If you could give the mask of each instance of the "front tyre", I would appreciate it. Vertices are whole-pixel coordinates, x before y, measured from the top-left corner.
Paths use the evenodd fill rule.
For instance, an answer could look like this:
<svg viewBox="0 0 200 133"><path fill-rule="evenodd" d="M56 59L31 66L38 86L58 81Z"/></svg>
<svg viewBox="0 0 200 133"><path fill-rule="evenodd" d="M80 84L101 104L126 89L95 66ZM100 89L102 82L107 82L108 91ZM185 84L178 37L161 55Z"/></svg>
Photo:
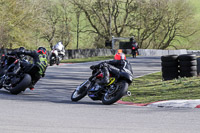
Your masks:
<svg viewBox="0 0 200 133"><path fill-rule="evenodd" d="M20 92L25 90L31 83L31 76L29 74L25 74L21 81L14 87L9 90L11 94L19 94Z"/></svg>
<svg viewBox="0 0 200 133"><path fill-rule="evenodd" d="M59 56L56 60L56 65L59 65L60 63L60 61Z"/></svg>
<svg viewBox="0 0 200 133"><path fill-rule="evenodd" d="M53 66L55 64L56 58L53 54L50 58L50 66Z"/></svg>
<svg viewBox="0 0 200 133"><path fill-rule="evenodd" d="M135 58L136 58L136 51L133 51L132 53L132 57Z"/></svg>
<svg viewBox="0 0 200 133"><path fill-rule="evenodd" d="M71 96L71 100L76 102L80 100L81 99L86 96L87 92L87 87L85 86L84 86L80 87L80 88L75 90L72 94Z"/></svg>
<svg viewBox="0 0 200 133"><path fill-rule="evenodd" d="M123 80L117 83L116 84L114 88L110 88L102 97L102 103L106 105L109 105L114 103L121 99L126 93L128 89L128 83L125 81Z"/></svg>

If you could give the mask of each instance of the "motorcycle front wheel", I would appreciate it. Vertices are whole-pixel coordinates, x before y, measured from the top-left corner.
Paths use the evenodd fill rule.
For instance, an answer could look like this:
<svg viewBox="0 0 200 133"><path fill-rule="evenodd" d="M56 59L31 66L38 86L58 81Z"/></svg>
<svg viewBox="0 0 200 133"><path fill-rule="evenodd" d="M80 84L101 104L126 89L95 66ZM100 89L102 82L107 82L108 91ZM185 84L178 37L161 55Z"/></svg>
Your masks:
<svg viewBox="0 0 200 133"><path fill-rule="evenodd" d="M128 83L126 81L122 80L123 81L119 81L118 84L117 82L114 88L112 88L108 89L108 90L102 97L102 103L106 105L109 105L114 103L121 99L126 93L128 89Z"/></svg>
<svg viewBox="0 0 200 133"><path fill-rule="evenodd" d="M50 58L50 66L53 66L55 64L56 60L56 56L52 55Z"/></svg>
<svg viewBox="0 0 200 133"><path fill-rule="evenodd" d="M60 59L58 59L60 58L56 59L56 65L59 65L60 63Z"/></svg>
<svg viewBox="0 0 200 133"><path fill-rule="evenodd" d="M136 53L135 50L132 54L133 58L136 58Z"/></svg>
<svg viewBox="0 0 200 133"><path fill-rule="evenodd" d="M80 87L77 91L77 89L73 92L71 96L71 100L76 102L77 101L78 101L84 97L86 96L87 92L87 87L85 86Z"/></svg>

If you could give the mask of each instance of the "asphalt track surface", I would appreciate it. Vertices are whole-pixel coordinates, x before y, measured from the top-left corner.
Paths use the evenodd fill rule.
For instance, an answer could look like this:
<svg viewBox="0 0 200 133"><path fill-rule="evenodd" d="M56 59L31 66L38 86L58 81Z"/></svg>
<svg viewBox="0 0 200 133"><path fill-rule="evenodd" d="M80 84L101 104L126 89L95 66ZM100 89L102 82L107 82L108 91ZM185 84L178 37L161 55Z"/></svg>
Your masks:
<svg viewBox="0 0 200 133"><path fill-rule="evenodd" d="M200 127L200 109L182 108L162 108L119 104L110 105L108 106L104 105L99 101L93 101L87 97L78 102L72 102L70 99L72 91L81 83L91 75L90 65L96 64L99 62L91 62L89 63L65 64L64 65L48 67L46 76L39 81L35 87L34 91L27 89L25 92L18 95L12 95L2 88L0 91L0 133L199 133ZM128 58L132 65L134 72L134 76L137 77L153 72L160 71L160 57L143 57L141 56L134 59L132 58Z"/></svg>

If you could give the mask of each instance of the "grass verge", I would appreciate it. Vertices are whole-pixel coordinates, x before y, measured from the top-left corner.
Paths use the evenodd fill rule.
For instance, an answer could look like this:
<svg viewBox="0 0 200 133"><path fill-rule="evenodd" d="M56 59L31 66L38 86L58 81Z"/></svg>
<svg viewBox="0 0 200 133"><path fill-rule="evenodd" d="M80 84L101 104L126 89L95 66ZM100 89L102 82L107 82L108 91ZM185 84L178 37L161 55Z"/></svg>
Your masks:
<svg viewBox="0 0 200 133"><path fill-rule="evenodd" d="M132 85L128 87L132 94L131 96L122 98L123 101L127 101L137 103L149 103L159 101L167 100L184 99L200 99L200 78L198 77L182 78L166 81L162 81L161 78L162 80L161 72L156 72L158 73L155 73L138 78L134 79Z"/></svg>

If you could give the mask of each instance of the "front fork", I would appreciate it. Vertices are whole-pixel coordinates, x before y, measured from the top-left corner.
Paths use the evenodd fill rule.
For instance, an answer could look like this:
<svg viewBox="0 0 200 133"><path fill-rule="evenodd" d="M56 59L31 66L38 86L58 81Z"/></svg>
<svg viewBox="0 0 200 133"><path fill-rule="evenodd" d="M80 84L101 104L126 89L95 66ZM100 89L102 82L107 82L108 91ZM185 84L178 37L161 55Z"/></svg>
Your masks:
<svg viewBox="0 0 200 133"><path fill-rule="evenodd" d="M91 83L89 82L91 81L87 80L86 81L81 84L81 85L76 88L76 92L77 90L79 94L80 93L83 91L85 90L82 90L83 86L86 86L88 89L88 85Z"/></svg>

